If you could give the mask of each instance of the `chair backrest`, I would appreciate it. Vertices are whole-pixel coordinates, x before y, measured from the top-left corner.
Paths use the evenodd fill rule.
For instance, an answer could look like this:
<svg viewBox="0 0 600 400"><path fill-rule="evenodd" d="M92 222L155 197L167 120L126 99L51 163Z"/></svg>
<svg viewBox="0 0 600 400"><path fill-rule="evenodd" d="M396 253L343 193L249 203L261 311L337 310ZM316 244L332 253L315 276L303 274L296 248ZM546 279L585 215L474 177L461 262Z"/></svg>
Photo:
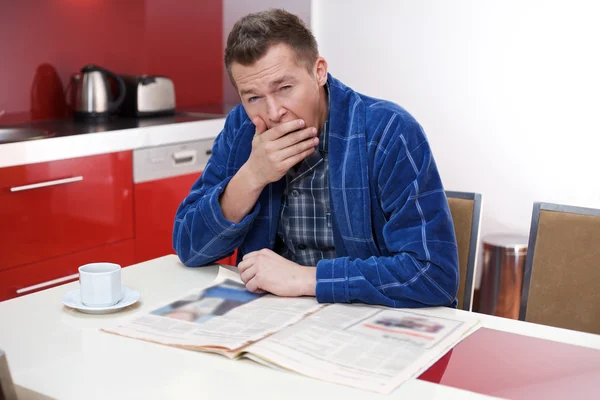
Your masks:
<svg viewBox="0 0 600 400"><path fill-rule="evenodd" d="M534 203L527 257L524 276L519 319L552 326L600 334L600 210L547 203Z"/></svg>
<svg viewBox="0 0 600 400"><path fill-rule="evenodd" d="M5 353L0 349L0 399L5 400L17 400L17 396L14 385L12 380Z"/></svg>
<svg viewBox="0 0 600 400"><path fill-rule="evenodd" d="M458 252L460 271L460 276L458 294L458 308L469 311L471 310L474 287L474 278L477 252L479 237L482 201L482 196L478 193L457 192L453 191L446 191L446 195L452 216L458 248Z"/></svg>

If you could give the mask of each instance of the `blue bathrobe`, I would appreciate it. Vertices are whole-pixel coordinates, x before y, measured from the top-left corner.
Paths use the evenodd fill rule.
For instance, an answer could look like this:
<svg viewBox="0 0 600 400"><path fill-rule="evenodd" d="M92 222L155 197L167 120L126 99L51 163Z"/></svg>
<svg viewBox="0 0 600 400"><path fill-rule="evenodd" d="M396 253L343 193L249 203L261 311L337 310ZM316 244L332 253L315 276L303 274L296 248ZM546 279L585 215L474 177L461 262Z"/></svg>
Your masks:
<svg viewBox="0 0 600 400"><path fill-rule="evenodd" d="M358 93L329 75L330 101L329 166L332 221L337 258L320 260L317 265L316 297L319 302L360 302L398 307L456 306L459 273L457 247L449 206L430 147L423 129L409 113L398 105ZM253 209L240 223L233 223L225 219L219 204L219 197L232 177L249 158L255 127L239 104L227 117L224 128L215 141L211 157L204 171L177 210L173 235L173 247L183 263L191 267L203 266L230 255L238 248L238 262L247 253L265 248L274 249L285 179L266 186Z"/></svg>

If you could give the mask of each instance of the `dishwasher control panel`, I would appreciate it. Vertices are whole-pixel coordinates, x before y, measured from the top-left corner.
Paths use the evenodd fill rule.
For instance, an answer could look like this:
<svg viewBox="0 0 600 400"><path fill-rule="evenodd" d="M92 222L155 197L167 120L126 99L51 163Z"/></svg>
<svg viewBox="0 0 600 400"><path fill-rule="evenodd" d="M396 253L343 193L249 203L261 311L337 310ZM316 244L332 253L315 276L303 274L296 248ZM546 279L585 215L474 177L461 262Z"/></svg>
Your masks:
<svg viewBox="0 0 600 400"><path fill-rule="evenodd" d="M211 155L214 139L203 140L141 149L133 150L133 177L135 183L145 182L193 173L200 173L205 167Z"/></svg>

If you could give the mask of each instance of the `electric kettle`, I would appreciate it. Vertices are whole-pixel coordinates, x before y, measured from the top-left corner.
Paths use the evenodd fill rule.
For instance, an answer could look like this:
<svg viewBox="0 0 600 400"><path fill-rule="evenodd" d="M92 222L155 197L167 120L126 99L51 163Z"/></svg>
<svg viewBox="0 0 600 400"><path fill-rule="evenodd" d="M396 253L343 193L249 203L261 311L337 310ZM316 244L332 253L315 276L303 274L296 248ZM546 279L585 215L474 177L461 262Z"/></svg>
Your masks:
<svg viewBox="0 0 600 400"><path fill-rule="evenodd" d="M67 103L71 106L75 118L86 120L105 120L118 110L125 98L126 87L125 83L121 77L114 73L101 67L94 65L87 65L81 69L80 74L73 75L67 91ZM114 98L109 79L109 77L115 80L118 85L118 97Z"/></svg>

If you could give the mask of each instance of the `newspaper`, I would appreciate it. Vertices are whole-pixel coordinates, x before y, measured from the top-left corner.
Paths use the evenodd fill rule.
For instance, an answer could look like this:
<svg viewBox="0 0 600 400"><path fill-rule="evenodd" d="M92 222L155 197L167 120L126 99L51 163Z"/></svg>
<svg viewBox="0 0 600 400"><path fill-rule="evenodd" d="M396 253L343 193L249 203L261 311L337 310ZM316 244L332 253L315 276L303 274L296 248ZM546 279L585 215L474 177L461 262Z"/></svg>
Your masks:
<svg viewBox="0 0 600 400"><path fill-rule="evenodd" d="M202 350L222 354L230 358L238 357L244 347L301 320L307 315L323 307L312 298L307 297L283 299L272 295L255 294L246 290L238 275L221 267L219 274L211 287L194 290L157 308L147 314L139 316L113 327L102 330L130 337L193 350Z"/></svg>
<svg viewBox="0 0 600 400"><path fill-rule="evenodd" d="M248 292L233 272L222 270L211 287L192 291L145 314L103 329L107 332L177 347L217 353L233 359L244 357L273 368L289 370L314 378L388 395L405 381L421 373L461 340L478 328L479 320L473 316L451 319L438 317L431 309L399 309L359 304L320 304L312 297L286 298Z"/></svg>
<svg viewBox="0 0 600 400"><path fill-rule="evenodd" d="M403 310L361 305L332 304L294 325L248 347L246 357L265 364L275 363L278 367L294 371L315 378L385 394L389 394L405 381L421 373L476 328L478 320L468 321L447 319L432 316L427 310Z"/></svg>

